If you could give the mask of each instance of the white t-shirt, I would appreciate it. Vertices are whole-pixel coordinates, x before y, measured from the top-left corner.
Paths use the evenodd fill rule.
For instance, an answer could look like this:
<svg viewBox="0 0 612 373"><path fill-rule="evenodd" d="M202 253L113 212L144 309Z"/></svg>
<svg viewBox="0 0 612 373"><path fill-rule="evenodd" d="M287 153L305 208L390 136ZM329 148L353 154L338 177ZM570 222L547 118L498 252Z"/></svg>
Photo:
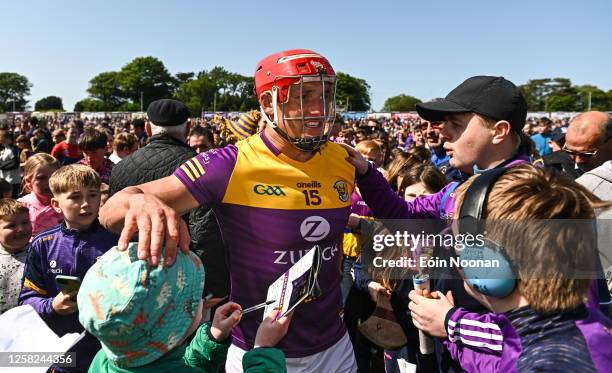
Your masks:
<svg viewBox="0 0 612 373"><path fill-rule="evenodd" d="M10 170L0 170L0 177L4 179L11 184L20 184L21 180L20 179L20 171L18 166L17 168ZM0 161L7 161L15 158L15 156L9 147L2 147L0 151Z"/></svg>

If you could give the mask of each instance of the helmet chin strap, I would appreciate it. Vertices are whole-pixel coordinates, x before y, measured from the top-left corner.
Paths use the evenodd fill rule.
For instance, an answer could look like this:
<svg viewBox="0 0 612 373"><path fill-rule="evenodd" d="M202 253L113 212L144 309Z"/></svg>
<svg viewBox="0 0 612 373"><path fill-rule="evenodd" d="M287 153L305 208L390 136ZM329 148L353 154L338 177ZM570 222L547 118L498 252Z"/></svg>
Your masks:
<svg viewBox="0 0 612 373"><path fill-rule="evenodd" d="M315 151L322 147L328 141L328 135L320 136L312 138L312 140L304 139L295 139L290 137L287 132L280 128L277 123L278 95L278 90L275 85L272 89L272 96L273 120L271 120L261 105L260 108L264 121L268 124L284 139L300 151L305 152L310 152Z"/></svg>

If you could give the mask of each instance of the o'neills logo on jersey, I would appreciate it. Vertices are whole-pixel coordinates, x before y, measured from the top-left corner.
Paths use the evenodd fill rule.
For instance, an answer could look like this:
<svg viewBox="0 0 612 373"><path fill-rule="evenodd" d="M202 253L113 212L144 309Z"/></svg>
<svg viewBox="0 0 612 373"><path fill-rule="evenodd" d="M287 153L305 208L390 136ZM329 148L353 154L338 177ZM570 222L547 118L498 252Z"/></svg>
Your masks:
<svg viewBox="0 0 612 373"><path fill-rule="evenodd" d="M324 218L320 216L310 216L303 221L300 226L300 232L302 236L306 241L311 242L316 242L324 239L329 234L330 230L330 225L328 221Z"/></svg>
<svg viewBox="0 0 612 373"><path fill-rule="evenodd" d="M286 196L286 195L280 186L266 185L262 184L258 184L254 186L253 190L256 194L260 195L279 196Z"/></svg>
<svg viewBox="0 0 612 373"><path fill-rule="evenodd" d="M343 180L339 180L335 182L333 186L334 188L338 193L339 200L342 202L347 202L349 198L348 187L347 183Z"/></svg>
<svg viewBox="0 0 612 373"><path fill-rule="evenodd" d="M299 188L320 188L322 187L321 183L315 180L308 182L300 182L296 184L296 187Z"/></svg>

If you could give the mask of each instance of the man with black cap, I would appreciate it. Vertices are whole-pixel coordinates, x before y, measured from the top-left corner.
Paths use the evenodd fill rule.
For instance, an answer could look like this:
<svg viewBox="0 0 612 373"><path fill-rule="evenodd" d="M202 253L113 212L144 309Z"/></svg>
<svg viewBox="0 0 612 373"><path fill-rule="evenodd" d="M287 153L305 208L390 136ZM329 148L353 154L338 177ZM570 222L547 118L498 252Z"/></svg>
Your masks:
<svg viewBox="0 0 612 373"><path fill-rule="evenodd" d="M148 120L145 125L145 129L149 137L149 141L147 145L126 157L113 168L110 180L110 196L128 187L160 179L170 175L183 163L194 157L196 153L186 142L190 129L189 118L191 114L186 106L181 102L170 99L161 99L151 103L147 110ZM203 205L193 210L190 214L188 219L184 216L189 225L189 231L191 238L191 248L203 261L206 267L206 275L205 294L212 293L215 298L221 298L229 292L229 288L224 257L224 250L218 225L210 207Z"/></svg>
<svg viewBox="0 0 612 373"><path fill-rule="evenodd" d="M475 174L497 167L510 167L530 162L523 146L527 140L521 132L526 120L527 105L519 89L511 82L502 77L484 76L476 76L466 80L447 95L445 99L416 104L417 111L422 118L431 122L441 122L440 135L445 140L444 147L450 157L450 165L461 172L463 181ZM348 160L356 167L358 173L357 184L364 200L378 219L430 219L450 223L455 211L454 191L461 182L450 183L438 193L417 198L409 203L403 200L393 192L380 173L354 150L349 149L350 156ZM435 277L448 279L435 280L432 289L443 292L452 291L455 301L455 305L477 311L485 308L466 293L456 269L448 268L439 273ZM436 352L441 371L461 371L460 367L455 363L439 343ZM444 323L438 323L445 318L432 312L425 316L428 324L435 324L438 329L433 335L445 335ZM448 260L449 250L437 248L433 255Z"/></svg>
<svg viewBox="0 0 612 373"><path fill-rule="evenodd" d="M189 130L188 118L190 117L190 112L184 104L178 101L169 99L163 99L152 102L147 109L148 121L145 125L145 129L151 140L149 144L128 156L115 166L112 173L110 183L110 196L126 187L161 178L170 174L181 164L195 155L194 151L185 143Z"/></svg>

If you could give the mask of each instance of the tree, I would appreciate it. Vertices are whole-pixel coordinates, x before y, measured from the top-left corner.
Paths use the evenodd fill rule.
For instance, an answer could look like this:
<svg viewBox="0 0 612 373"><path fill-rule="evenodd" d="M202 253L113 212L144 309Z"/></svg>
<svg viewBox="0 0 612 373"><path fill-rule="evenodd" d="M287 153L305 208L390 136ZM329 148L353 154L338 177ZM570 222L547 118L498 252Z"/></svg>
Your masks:
<svg viewBox="0 0 612 373"><path fill-rule="evenodd" d="M183 83L175 92L174 97L185 103L194 115L203 110L208 111L245 111L257 108L258 104L253 92L253 78L230 72L221 67L215 67L209 71L204 70L198 73L196 78Z"/></svg>
<svg viewBox="0 0 612 373"><path fill-rule="evenodd" d="M0 74L0 112L15 111L24 111L28 101L24 98L29 95L32 85L25 76L16 73L4 72Z"/></svg>
<svg viewBox="0 0 612 373"><path fill-rule="evenodd" d="M93 98L102 101L106 109L111 111L116 109L124 103L127 99L126 95L122 89L120 81L121 76L119 72L112 71L100 73L89 81L89 87L87 91L91 96Z"/></svg>
<svg viewBox="0 0 612 373"><path fill-rule="evenodd" d="M176 83L162 62L156 58L150 56L136 58L124 66L119 73L119 81L124 98L128 99L133 103L139 103L143 98L143 103L145 110L152 101L164 98L170 98L172 90Z"/></svg>
<svg viewBox="0 0 612 373"><path fill-rule="evenodd" d="M606 92L593 85L584 85L580 86L576 86L575 88L577 92L579 101L577 106L578 106L580 110L586 111L589 107L588 103L590 95L591 105L591 110L612 111L612 91Z"/></svg>
<svg viewBox="0 0 612 373"><path fill-rule="evenodd" d="M552 108L567 108L567 110L574 110L578 101L576 90L572 87L570 79L564 78L546 78L540 79L529 80L526 84L519 86L527 102L529 111L558 111ZM571 103L573 99L574 104Z"/></svg>
<svg viewBox="0 0 612 373"><path fill-rule="evenodd" d="M346 106L347 110L360 111L366 111L370 109L371 105L369 91L370 87L365 80L351 76L341 72L337 72L337 78L336 97L338 105Z"/></svg>
<svg viewBox="0 0 612 373"><path fill-rule="evenodd" d="M64 111L63 107L62 98L55 96L48 96L38 100L35 104L35 111L42 111L55 110Z"/></svg>
<svg viewBox="0 0 612 373"><path fill-rule="evenodd" d="M74 111L77 112L98 112L107 111L107 104L101 100L93 98L86 98L79 101L75 104Z"/></svg>
<svg viewBox="0 0 612 373"><path fill-rule="evenodd" d="M383 111L414 111L416 104L422 102L417 98L403 94L399 94L401 95L394 96L387 99L384 104Z"/></svg>
<svg viewBox="0 0 612 373"><path fill-rule="evenodd" d="M175 85L174 89L176 90L180 88L180 86L194 79L195 75L195 73L194 72L182 73L184 72L180 72L175 75L174 79L175 81Z"/></svg>

